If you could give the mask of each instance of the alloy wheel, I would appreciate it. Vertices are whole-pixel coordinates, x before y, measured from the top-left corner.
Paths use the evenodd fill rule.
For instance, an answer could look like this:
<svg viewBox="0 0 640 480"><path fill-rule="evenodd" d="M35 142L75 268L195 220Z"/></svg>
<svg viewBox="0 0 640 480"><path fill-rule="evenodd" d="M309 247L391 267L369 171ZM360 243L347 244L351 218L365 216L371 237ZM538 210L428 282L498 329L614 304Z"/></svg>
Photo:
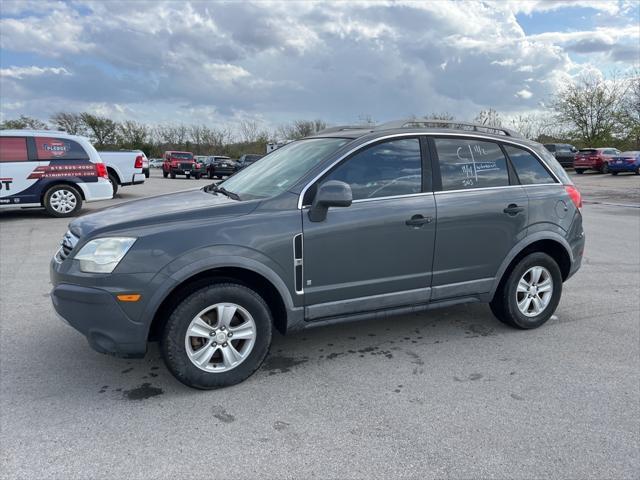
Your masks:
<svg viewBox="0 0 640 480"><path fill-rule="evenodd" d="M535 317L544 311L549 304L553 295L553 281L550 273L546 268L539 266L534 266L527 270L519 280L516 291L516 302L521 313L528 317Z"/></svg>

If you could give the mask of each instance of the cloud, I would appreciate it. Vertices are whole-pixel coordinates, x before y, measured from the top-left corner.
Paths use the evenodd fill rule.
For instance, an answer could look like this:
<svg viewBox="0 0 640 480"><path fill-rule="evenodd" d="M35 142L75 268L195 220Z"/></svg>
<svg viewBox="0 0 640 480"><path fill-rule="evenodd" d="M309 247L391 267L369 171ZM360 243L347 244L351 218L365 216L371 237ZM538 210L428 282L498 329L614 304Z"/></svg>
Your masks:
<svg viewBox="0 0 640 480"><path fill-rule="evenodd" d="M0 77L3 77L15 79L22 79L29 76L38 76L51 74L56 75L70 75L70 73L65 67L40 67L36 66L22 67L14 67L0 68Z"/></svg>
<svg viewBox="0 0 640 480"><path fill-rule="evenodd" d="M627 26L595 28L579 32L549 32L527 36L516 20L516 14L565 8L570 2L533 1L529 2L431 2L389 1L316 3L312 2L209 2L135 1L13 2L4 0L0 19L2 59L2 109L21 104L25 113L43 118L62 109L102 111L119 120L128 118L155 123L175 121L209 122L230 121L242 117L271 119L275 123L296 118L323 118L331 122L351 122L368 113L378 121L444 110L467 120L481 109L492 107L504 112L531 110L583 68L573 55L586 56L595 63L603 59L630 65L637 56L638 32ZM621 14L629 6L624 2L589 2L590 8L605 15Z"/></svg>

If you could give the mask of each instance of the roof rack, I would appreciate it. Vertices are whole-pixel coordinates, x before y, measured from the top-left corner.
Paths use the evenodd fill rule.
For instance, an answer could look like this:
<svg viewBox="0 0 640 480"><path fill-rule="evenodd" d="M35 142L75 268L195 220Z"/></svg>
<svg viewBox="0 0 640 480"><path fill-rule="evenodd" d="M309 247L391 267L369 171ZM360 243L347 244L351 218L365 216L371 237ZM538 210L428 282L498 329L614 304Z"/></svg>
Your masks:
<svg viewBox="0 0 640 480"><path fill-rule="evenodd" d="M512 130L506 128L453 120L428 119L407 119L388 122L374 127L374 131L407 128L446 128L479 132L508 136L510 137L523 138L520 134Z"/></svg>
<svg viewBox="0 0 640 480"><path fill-rule="evenodd" d="M375 128L370 125L342 125L338 126L326 128L316 133L315 135L332 133L336 132L352 130L360 130L371 129Z"/></svg>

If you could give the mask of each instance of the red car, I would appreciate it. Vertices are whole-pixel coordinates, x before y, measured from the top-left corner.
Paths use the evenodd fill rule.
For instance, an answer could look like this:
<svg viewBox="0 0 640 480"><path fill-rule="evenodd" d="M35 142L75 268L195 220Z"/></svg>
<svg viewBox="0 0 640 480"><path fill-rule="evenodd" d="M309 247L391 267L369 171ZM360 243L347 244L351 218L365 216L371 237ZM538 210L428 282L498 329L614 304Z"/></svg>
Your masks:
<svg viewBox="0 0 640 480"><path fill-rule="evenodd" d="M176 151L165 151L163 158L163 175L165 179L170 175L172 179L177 177L175 175L184 175L188 178L190 178L192 174L198 180L202 174L201 169L203 168L195 160L192 152Z"/></svg>
<svg viewBox="0 0 640 480"><path fill-rule="evenodd" d="M580 150L576 155L574 162L574 166L576 173L581 174L586 170L595 170L604 173L609 173L609 163L613 157L620 155L620 151L614 148L586 148Z"/></svg>

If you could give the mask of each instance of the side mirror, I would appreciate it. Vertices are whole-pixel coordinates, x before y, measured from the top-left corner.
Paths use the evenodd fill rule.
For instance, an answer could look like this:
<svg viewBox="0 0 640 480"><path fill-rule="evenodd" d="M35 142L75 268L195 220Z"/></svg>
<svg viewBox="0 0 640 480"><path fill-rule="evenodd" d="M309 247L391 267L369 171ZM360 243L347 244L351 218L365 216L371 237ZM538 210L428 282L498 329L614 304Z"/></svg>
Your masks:
<svg viewBox="0 0 640 480"><path fill-rule="evenodd" d="M578 151L579 150L575 147L572 147L571 150L573 153L577 153Z"/></svg>
<svg viewBox="0 0 640 480"><path fill-rule="evenodd" d="M352 203L352 192L351 187L347 183L335 180L331 180L324 183L319 186L311 207L308 213L309 219L313 222L325 221L329 207L349 207Z"/></svg>

